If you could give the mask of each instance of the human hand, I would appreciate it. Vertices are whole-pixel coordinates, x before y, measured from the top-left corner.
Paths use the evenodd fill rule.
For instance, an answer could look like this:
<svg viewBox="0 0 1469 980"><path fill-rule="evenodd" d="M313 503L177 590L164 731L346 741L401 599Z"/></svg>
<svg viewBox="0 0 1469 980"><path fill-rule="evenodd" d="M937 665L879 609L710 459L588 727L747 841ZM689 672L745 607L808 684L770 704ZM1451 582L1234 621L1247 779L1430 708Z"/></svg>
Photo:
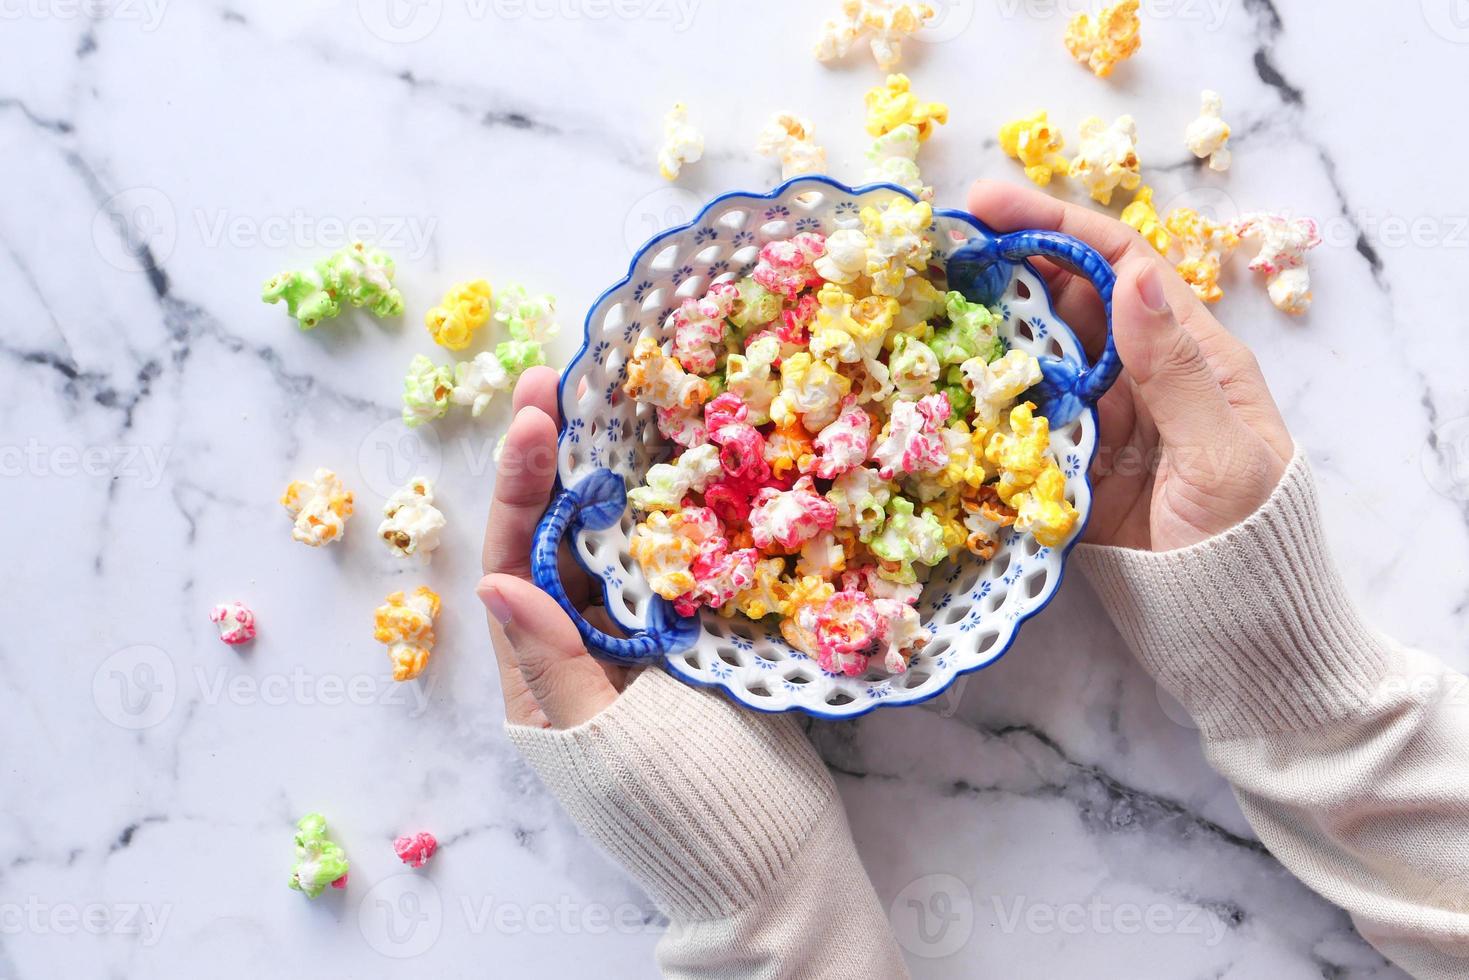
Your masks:
<svg viewBox="0 0 1469 980"><path fill-rule="evenodd" d="M1086 542L1165 552L1197 543L1239 524L1268 499L1294 452L1293 443L1252 353L1220 324L1166 260L1129 227L1107 215L1058 200L1028 187L981 180L969 191L968 210L999 232L1039 228L1068 234L1096 248L1118 273L1113 302L1113 337L1126 371L1099 404L1099 450L1092 469L1094 498ZM1094 360L1105 340L1105 311L1090 282L1043 260L1032 260L1047 280L1056 313L1073 329Z"/></svg>
<svg viewBox="0 0 1469 980"><path fill-rule="evenodd" d="M532 582L530 562L533 536L554 488L559 411L556 372L543 366L524 372L513 394L514 414L502 453L481 554L484 574L476 590L487 610L489 627L497 661L509 723L544 728L569 728L588 720L615 701L627 681L627 669L601 663L589 655L574 624L556 602ZM587 609L591 586L583 571L568 559L562 561L562 578L572 602L601 629L612 631L602 609Z"/></svg>

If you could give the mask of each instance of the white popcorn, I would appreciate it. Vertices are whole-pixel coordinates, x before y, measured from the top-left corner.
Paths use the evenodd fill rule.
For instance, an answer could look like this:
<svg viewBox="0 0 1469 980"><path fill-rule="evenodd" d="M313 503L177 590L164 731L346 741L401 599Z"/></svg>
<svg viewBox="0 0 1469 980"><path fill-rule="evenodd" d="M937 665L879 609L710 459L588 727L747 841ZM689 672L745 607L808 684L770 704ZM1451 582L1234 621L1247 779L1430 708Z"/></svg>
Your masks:
<svg viewBox="0 0 1469 980"><path fill-rule="evenodd" d="M658 155L658 162L661 175L671 181L677 178L683 165L701 160L704 149L704 138L702 133L689 122L687 108L683 102L674 105L665 118L665 132L663 145Z"/></svg>
<svg viewBox="0 0 1469 980"><path fill-rule="evenodd" d="M809 120L788 112L782 112L774 115L758 137L756 151L762 155L779 157L782 167L782 181L801 175L822 172L826 169L826 150L814 141L814 128Z"/></svg>
<svg viewBox="0 0 1469 980"><path fill-rule="evenodd" d="M1266 273L1269 297L1276 308L1293 315L1304 313L1312 301L1309 271L1306 267L1305 253L1321 244L1322 239L1318 223L1312 218L1293 218L1277 214L1255 213L1244 216L1234 227L1234 232L1241 238L1256 238L1260 243L1260 253L1248 264L1251 270Z"/></svg>
<svg viewBox="0 0 1469 980"><path fill-rule="evenodd" d="M1141 184L1140 163L1137 151L1137 131L1135 121L1129 114L1117 118L1110 126L1097 116L1089 117L1082 123L1078 153L1071 161L1069 175L1083 182L1094 201L1109 206L1114 189L1134 190Z"/></svg>
<svg viewBox="0 0 1469 980"><path fill-rule="evenodd" d="M384 506L385 519L379 524L378 533L394 556L404 558L420 554L426 564L439 545L440 532L446 524L445 516L434 505L433 487L429 480L419 476L394 493Z"/></svg>
<svg viewBox="0 0 1469 980"><path fill-rule="evenodd" d="M293 539L314 548L337 540L344 535L346 522L353 512L353 494L345 488L339 477L332 470L321 468L316 470L312 480L292 481L279 499L293 519Z"/></svg>
<svg viewBox="0 0 1469 980"><path fill-rule="evenodd" d="M844 57L857 41L866 38L879 67L886 72L895 68L901 60L901 41L923 29L936 15L935 9L927 3L909 2L905 0L844 0L841 7L841 16L824 22L814 50L818 60L826 62Z"/></svg>
<svg viewBox="0 0 1469 980"><path fill-rule="evenodd" d="M867 182L884 182L898 184L911 192L927 202L933 198L934 188L923 183L916 159L920 145L919 131L914 125L904 123L876 139L867 153L869 166L864 178Z"/></svg>
<svg viewBox="0 0 1469 980"><path fill-rule="evenodd" d="M1201 115L1186 128L1185 141L1189 150L1198 158L1208 158L1210 169L1220 172L1228 170L1232 157L1227 145L1232 129L1221 117L1223 105L1221 95L1211 90L1205 90L1202 94Z"/></svg>
<svg viewBox="0 0 1469 980"><path fill-rule="evenodd" d="M1013 348L993 363L987 363L983 357L977 357L964 361L961 366L966 388L972 393L976 402L974 412L978 421L986 426L998 424L1002 412L1007 408L1026 390L1040 381L1042 376L1039 362L1032 354Z"/></svg>
<svg viewBox="0 0 1469 980"><path fill-rule="evenodd" d="M459 362L455 367L455 383L450 397L454 404L471 407L472 416L479 417L497 392L508 389L511 385L512 379L497 356L492 351L478 353L471 361Z"/></svg>
<svg viewBox="0 0 1469 980"><path fill-rule="evenodd" d="M686 451L672 463L660 463L649 468L644 485L628 492L628 499L635 508L644 512L680 510L683 498L691 492L703 492L708 485L723 474L718 447L711 443L705 443Z"/></svg>
<svg viewBox="0 0 1469 980"><path fill-rule="evenodd" d="M839 229L827 237L825 254L815 260L814 265L815 271L827 281L841 285L851 284L865 273L871 243L866 233L860 229Z"/></svg>

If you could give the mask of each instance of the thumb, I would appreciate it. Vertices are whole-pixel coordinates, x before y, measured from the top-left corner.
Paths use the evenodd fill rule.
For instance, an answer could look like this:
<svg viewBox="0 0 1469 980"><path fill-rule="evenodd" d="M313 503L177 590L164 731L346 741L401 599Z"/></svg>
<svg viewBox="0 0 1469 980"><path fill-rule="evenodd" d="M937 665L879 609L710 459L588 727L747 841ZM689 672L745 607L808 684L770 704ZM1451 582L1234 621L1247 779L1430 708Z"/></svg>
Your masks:
<svg viewBox="0 0 1469 980"><path fill-rule="evenodd" d="M579 632L555 600L532 583L512 575L491 573L482 579L476 591L493 619L492 637L497 647L506 644L510 649L501 651L500 661L517 663L527 689L554 728L569 728L588 720L610 705L618 695L601 666L587 653Z"/></svg>

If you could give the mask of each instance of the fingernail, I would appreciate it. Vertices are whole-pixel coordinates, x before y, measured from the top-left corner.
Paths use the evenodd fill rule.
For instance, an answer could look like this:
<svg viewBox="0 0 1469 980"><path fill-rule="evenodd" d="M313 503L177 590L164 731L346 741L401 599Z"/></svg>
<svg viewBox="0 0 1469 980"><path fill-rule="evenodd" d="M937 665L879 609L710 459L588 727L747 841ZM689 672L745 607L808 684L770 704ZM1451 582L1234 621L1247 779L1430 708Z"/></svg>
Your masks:
<svg viewBox="0 0 1469 980"><path fill-rule="evenodd" d="M508 625L512 619L511 609L501 594L493 586L483 590L480 594L482 601L489 612L502 626Z"/></svg>
<svg viewBox="0 0 1469 980"><path fill-rule="evenodd" d="M1169 312L1169 305L1157 269L1151 266L1142 272L1137 281L1137 286L1140 297L1147 308L1156 313L1162 313Z"/></svg>

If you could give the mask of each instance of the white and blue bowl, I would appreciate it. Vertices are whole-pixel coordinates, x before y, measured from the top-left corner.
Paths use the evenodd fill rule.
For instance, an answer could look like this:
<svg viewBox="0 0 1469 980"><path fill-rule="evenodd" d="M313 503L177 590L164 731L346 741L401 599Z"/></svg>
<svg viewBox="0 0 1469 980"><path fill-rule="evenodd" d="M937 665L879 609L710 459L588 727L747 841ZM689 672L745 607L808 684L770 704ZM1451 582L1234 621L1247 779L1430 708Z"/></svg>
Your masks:
<svg viewBox="0 0 1469 980"><path fill-rule="evenodd" d="M768 712L799 711L823 718L852 718L880 706L917 704L939 695L960 676L992 664L1009 649L1022 623L1045 607L1060 584L1067 552L1084 529L1092 501L1088 472L1097 444L1096 402L1121 372L1109 330L1114 273L1096 251L1074 239L1048 230L996 234L963 210L934 210L934 263L946 265L949 287L1003 312L1002 335L1010 345L1031 352L1042 362L1043 382L1026 395L1051 422L1052 448L1065 476L1067 497L1082 516L1070 542L1059 548L1043 548L1029 535L1012 531L989 562L966 555L933 569L917 608L934 637L898 676L875 669L860 678L829 673L784 641L773 618L758 622L705 610L695 617L680 617L670 602L654 594L628 548L635 523L625 491L642 483L648 467L671 457L671 448L658 432L652 410L622 393L628 359L640 334L672 341L670 315L684 298L702 296L712 283L747 276L763 244L805 231L827 233L860 224L859 210L910 192L887 183L853 188L822 176L805 176L788 181L767 194L733 192L714 199L688 224L659 233L637 252L625 277L600 296L586 318L584 343L561 378L560 401L564 424L558 449L558 491L537 531L532 562L534 578L571 616L593 655L622 664L657 664L691 684L720 688L742 705ZM1044 282L1025 259L1040 255L1093 281L1106 306L1109 328L1105 352L1090 366L1079 341L1053 311ZM573 556L601 586L608 614L628 636L612 637L586 621L568 599L559 579L557 549L568 534Z"/></svg>

